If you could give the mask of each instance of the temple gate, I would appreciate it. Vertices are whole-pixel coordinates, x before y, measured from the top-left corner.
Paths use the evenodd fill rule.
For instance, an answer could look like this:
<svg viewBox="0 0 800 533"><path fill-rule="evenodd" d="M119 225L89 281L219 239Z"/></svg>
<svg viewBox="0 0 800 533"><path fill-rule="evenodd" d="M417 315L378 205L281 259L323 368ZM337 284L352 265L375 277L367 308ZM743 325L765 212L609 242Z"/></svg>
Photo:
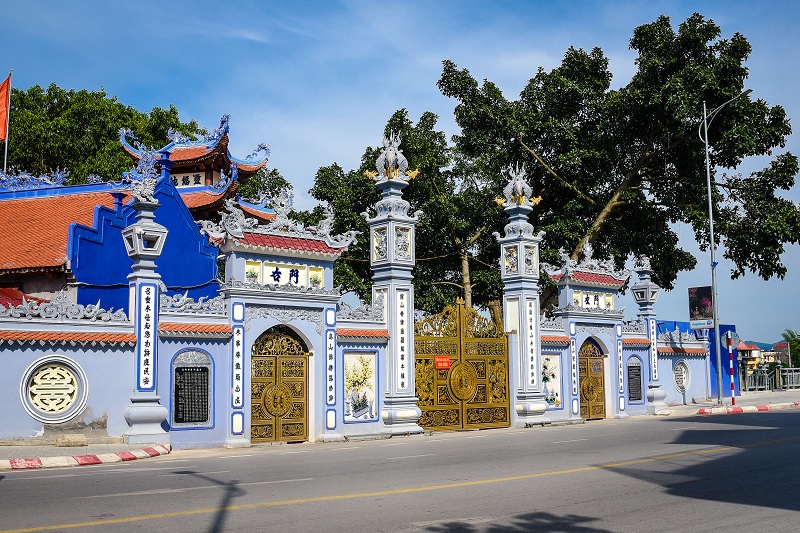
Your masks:
<svg viewBox="0 0 800 533"><path fill-rule="evenodd" d="M605 419L605 390L604 367L605 357L596 343L591 340L587 339L580 348L579 355L580 405L580 415L584 420Z"/></svg>
<svg viewBox="0 0 800 533"><path fill-rule="evenodd" d="M416 394L422 414L418 423L426 429L450 430L510 427L509 377L509 362L507 338L503 332L497 329L493 322L481 316L474 309L466 309L463 300L459 299L455 306L449 306L441 313L415 323L416 373Z"/></svg>
<svg viewBox="0 0 800 533"><path fill-rule="evenodd" d="M308 440L308 352L300 341L283 331L278 329L269 331L255 342L252 349L251 364L252 369L251 384L251 442L288 442Z"/></svg>

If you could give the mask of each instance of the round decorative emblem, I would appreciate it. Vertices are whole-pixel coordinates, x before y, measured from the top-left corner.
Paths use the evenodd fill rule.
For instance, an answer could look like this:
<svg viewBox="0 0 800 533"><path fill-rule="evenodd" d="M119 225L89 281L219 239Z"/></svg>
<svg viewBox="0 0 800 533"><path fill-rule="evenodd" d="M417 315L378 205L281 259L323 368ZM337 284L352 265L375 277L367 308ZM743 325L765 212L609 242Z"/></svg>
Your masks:
<svg viewBox="0 0 800 533"><path fill-rule="evenodd" d="M293 397L291 389L285 384L282 383L278 384L272 384L266 387L262 394L262 404L267 412L275 418L279 418L285 416L292 409L293 403Z"/></svg>
<svg viewBox="0 0 800 533"><path fill-rule="evenodd" d="M25 410L35 419L44 423L59 423L67 421L79 415L85 406L87 400L88 392L86 377L79 365L66 357L58 355L52 355L38 360L31 365L26 372L20 385L20 397Z"/></svg>
<svg viewBox="0 0 800 533"><path fill-rule="evenodd" d="M680 361L675 364L673 371L673 376L675 385L679 392L684 393L688 387L689 383L689 368L685 361Z"/></svg>
<svg viewBox="0 0 800 533"><path fill-rule="evenodd" d="M588 378L584 378L581 383L581 397L587 401L596 402L602 401L604 390L603 384L600 378L594 377L590 377Z"/></svg>
<svg viewBox="0 0 800 533"><path fill-rule="evenodd" d="M452 366L450 370L449 381L449 385L453 396L462 401L469 401L475 396L477 389L477 374L473 366L466 362L459 362Z"/></svg>
<svg viewBox="0 0 800 533"><path fill-rule="evenodd" d="M28 390L31 403L41 412L49 414L56 414L65 412L74 404L77 399L78 382L75 376L68 367L57 363L49 363L38 368L31 378Z"/></svg>

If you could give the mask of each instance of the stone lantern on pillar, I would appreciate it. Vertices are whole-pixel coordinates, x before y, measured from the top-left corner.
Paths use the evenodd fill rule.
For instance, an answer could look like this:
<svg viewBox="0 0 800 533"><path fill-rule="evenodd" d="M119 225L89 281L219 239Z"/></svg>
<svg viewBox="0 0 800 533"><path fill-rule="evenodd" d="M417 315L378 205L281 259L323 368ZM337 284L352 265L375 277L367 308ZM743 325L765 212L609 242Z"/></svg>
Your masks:
<svg viewBox="0 0 800 533"><path fill-rule="evenodd" d="M415 386L414 327L414 295L411 272L415 261L415 226L419 219L420 211L409 214L410 204L402 198L402 191L419 171L408 171L408 163L399 147L401 139L398 134L392 133L383 140L384 149L376 161L376 171L366 173L375 180L383 198L374 205L375 217L370 217L369 213L362 213L370 227L369 261L373 270L373 301L383 301L386 306L387 327L390 338L387 350L387 381L382 413L386 434L422 433L422 429L417 423L421 413L417 403Z"/></svg>
<svg viewBox="0 0 800 533"><path fill-rule="evenodd" d="M639 306L638 318L643 322L650 341L650 378L647 392L648 410L652 415L660 408L666 407L665 400L666 394L660 387L658 369L658 356L656 314L654 310L654 305L659 295L660 287L651 280L652 268L648 257L640 256L636 262L634 270L637 272L638 280L630 289L635 302Z"/></svg>
<svg viewBox="0 0 800 533"><path fill-rule="evenodd" d="M155 169L155 152L143 152L136 170L129 173L126 177L131 186L134 202L131 207L137 212L136 222L121 231L128 255L134 260L132 271L128 276L130 291L130 315L133 319L136 342L136 378L131 403L125 410L125 418L130 426L125 435L129 443L169 443L169 433L164 424L168 414L166 407L160 404L160 398L157 393L157 372L158 318L161 276L155 272L156 267L155 260L161 255L168 230L154 221L154 212L160 206L154 196L154 190L158 179Z"/></svg>
<svg viewBox="0 0 800 533"><path fill-rule="evenodd" d="M522 426L549 421L543 416L547 408L546 395L543 389L541 361L539 281L539 246L545 232L534 233L534 228L528 221L528 215L541 198L531 198L532 190L525 178L524 168L519 167L506 169L510 181L504 189L505 198L499 198L495 201L504 208L510 220L505 227L505 236L493 233L501 248L500 266L502 279L504 283L504 329L517 335L516 350L509 352L512 375L516 374L517 378L511 385L513 391L516 387L516 425Z"/></svg>

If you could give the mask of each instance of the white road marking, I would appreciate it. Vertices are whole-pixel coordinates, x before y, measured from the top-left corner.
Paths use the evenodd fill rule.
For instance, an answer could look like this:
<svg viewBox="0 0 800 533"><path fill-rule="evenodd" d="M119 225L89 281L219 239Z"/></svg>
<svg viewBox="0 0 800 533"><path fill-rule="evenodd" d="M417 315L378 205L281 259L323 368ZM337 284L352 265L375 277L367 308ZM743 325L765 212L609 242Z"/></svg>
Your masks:
<svg viewBox="0 0 800 533"><path fill-rule="evenodd" d="M583 439L578 439L568 440L562 441L552 442L552 444L559 444L577 442L590 440L585 438Z"/></svg>
<svg viewBox="0 0 800 533"><path fill-rule="evenodd" d="M196 472L190 471L186 471L182 472L177 472L158 475L161 477L180 476L195 475L193 474L207 475L225 473L230 473L230 471L209 471L211 472L201 471Z"/></svg>
<svg viewBox="0 0 800 533"><path fill-rule="evenodd" d="M425 457L434 456L437 454L421 454L417 455L404 456L394 457L389 457L385 459L387 460L394 460L405 459L414 458Z"/></svg>

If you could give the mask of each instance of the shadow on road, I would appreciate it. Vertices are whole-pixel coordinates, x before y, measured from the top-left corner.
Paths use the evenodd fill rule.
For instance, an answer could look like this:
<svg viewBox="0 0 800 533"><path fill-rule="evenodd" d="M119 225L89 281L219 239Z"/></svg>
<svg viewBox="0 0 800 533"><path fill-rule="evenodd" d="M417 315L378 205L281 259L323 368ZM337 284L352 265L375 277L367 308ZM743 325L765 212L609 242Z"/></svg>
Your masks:
<svg viewBox="0 0 800 533"><path fill-rule="evenodd" d="M190 475L194 477L219 486L224 490L216 512L207 533L220 533L225 531L225 522L228 513L226 509L230 506L234 498L246 494L244 490L238 487L239 480L233 480L226 482L221 481L209 476L193 471L176 471L175 474Z"/></svg>
<svg viewBox="0 0 800 533"><path fill-rule="evenodd" d="M502 523L494 524L473 524L457 521L430 526L424 530L433 533L507 533L523 532L552 533L609 533L609 530L592 527L590 523L600 519L572 514L560 516L544 512L537 512L518 515L502 520Z"/></svg>
<svg viewBox="0 0 800 533"><path fill-rule="evenodd" d="M629 466L609 467L609 470L662 487L668 494L681 497L796 511L800 510L800 464L798 460L800 440L800 411L780 412L727 415L715 415L675 419L669 421L688 427L677 434L674 444L700 446L709 453L694 453L672 458Z"/></svg>

